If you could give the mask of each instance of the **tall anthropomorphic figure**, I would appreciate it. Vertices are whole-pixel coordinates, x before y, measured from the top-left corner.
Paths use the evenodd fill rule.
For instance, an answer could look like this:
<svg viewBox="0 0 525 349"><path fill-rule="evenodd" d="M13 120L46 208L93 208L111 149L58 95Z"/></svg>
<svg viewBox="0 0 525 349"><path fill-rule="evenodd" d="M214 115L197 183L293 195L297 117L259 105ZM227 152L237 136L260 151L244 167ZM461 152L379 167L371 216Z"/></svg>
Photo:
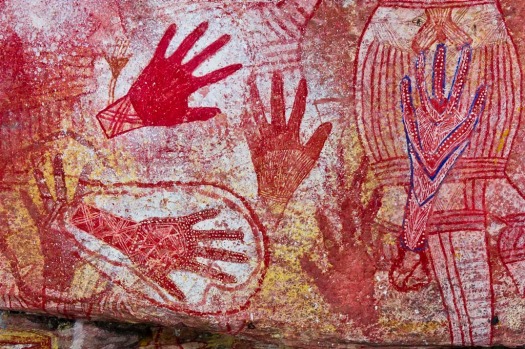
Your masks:
<svg viewBox="0 0 525 349"><path fill-rule="evenodd" d="M520 124L522 74L516 50L507 29L497 0L382 0L371 17L361 38L356 65L356 115L359 134L365 153L379 183L384 188L383 209L379 212L376 223L387 228L399 238L399 249L390 271L390 280L395 288L402 291L416 291L428 285L433 274L437 282L448 318L451 342L456 345L487 345L491 343L494 318L494 304L488 245L489 238L488 221L491 217L508 215L514 208L510 205L501 211L502 196L515 197L515 202L523 202L516 189L520 187L508 172L509 157L516 147L514 143Z"/></svg>

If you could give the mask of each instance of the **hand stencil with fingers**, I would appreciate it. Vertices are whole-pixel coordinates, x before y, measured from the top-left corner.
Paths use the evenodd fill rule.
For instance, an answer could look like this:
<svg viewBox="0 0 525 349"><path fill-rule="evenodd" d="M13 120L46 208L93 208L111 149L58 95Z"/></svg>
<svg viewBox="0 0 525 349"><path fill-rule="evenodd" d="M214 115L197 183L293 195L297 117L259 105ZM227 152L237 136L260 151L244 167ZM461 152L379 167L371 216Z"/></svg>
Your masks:
<svg viewBox="0 0 525 349"><path fill-rule="evenodd" d="M81 204L73 215L72 222L76 227L103 241L127 256L143 275L153 280L173 296L182 301L186 299L185 295L169 276L172 271L187 271L195 273L207 278L230 284L237 283L236 277L220 270L213 266L208 266L198 261L198 258L235 263L248 263L249 259L245 254L220 248L211 247L210 243L214 241L243 241L244 236L243 232L235 230L197 230L192 227L199 222L215 218L220 212L215 209L205 210L182 217L174 218L151 218L138 222L116 216L89 205Z"/></svg>
<svg viewBox="0 0 525 349"><path fill-rule="evenodd" d="M19 192L21 199L38 231L40 247L44 260L44 278L45 286L42 292L44 293L46 288L61 292L63 292L62 297L66 297L66 291L71 287L77 267L85 263L80 258L78 253L79 245L72 235L63 227L64 217L65 212L78 203L86 193L86 188L80 183L87 179L92 169L88 166L84 167L80 174L78 184L71 199L69 199L62 155L56 155L52 160L54 188L54 194L47 183L44 174L39 165L34 164L33 175L38 189L40 200L36 200L26 191ZM19 278L19 287L23 289L25 285L23 278ZM15 275L19 275L18 266L13 262ZM50 299L50 295L46 293L41 295Z"/></svg>

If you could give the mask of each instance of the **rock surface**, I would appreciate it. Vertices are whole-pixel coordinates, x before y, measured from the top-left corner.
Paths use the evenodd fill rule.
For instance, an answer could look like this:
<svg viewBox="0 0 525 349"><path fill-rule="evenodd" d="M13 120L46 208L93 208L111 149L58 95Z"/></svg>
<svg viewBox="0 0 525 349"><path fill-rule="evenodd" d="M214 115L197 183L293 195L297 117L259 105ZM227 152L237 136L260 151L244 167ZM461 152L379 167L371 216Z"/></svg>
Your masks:
<svg viewBox="0 0 525 349"><path fill-rule="evenodd" d="M525 48L521 27L525 4L507 0L410 0L126 1L9 1L1 2L0 67L0 308L5 309L0 344L40 345L44 348L101 348L294 347L470 345L521 345L524 339L525 287L524 140L522 126L522 53Z"/></svg>

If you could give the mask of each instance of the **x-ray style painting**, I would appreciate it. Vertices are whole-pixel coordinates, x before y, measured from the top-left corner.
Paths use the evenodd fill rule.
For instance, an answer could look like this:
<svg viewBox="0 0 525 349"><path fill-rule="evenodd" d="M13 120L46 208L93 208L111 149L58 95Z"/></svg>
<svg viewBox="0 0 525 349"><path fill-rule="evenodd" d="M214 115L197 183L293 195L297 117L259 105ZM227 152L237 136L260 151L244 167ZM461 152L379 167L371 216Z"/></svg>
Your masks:
<svg viewBox="0 0 525 349"><path fill-rule="evenodd" d="M130 1L5 0L0 2L0 251L0 308L80 318L156 323L167 326L183 323L260 340L315 347L337 343L481 345L522 343L525 317L525 141L522 126L522 25L525 2L505 0L430 0Z"/></svg>

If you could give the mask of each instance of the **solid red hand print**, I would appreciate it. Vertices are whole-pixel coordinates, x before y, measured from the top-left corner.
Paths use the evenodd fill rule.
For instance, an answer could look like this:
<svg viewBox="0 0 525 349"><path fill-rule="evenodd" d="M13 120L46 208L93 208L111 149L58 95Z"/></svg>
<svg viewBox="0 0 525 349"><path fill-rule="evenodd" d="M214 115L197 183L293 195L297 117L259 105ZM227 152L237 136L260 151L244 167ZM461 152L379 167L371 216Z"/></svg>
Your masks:
<svg viewBox="0 0 525 349"><path fill-rule="evenodd" d="M425 53L421 53L416 64L416 84L421 104L416 110L412 102L410 77L406 76L401 83L401 98L403 113L403 118L411 167L412 176L410 192L408 197L403 227L404 233L401 242L405 248L412 250L421 250L425 248L425 240L424 233L432 205L432 200L446 176L469 143L471 134L475 128L484 109L486 94L486 89L484 85L479 87L469 109L466 113L459 110L459 103L463 89L467 79L472 54L470 46L466 45L462 50L456 73L449 95L445 98L445 64L446 48L441 43L437 48L434 61L433 72L433 99L428 96L425 80Z"/></svg>
<svg viewBox="0 0 525 349"><path fill-rule="evenodd" d="M182 62L185 57L195 44L204 34L208 27L208 22L203 22L189 35L185 39L171 56L166 57L166 51L176 31L176 27L173 23L166 31L157 48L151 61L131 87L129 93L130 100L139 117L144 121L145 125L162 126L171 126L187 122L210 119L221 112L218 108L189 108L188 103L190 95L202 87L221 81L241 68L242 64L236 64L225 67L200 77L193 76L193 71L205 61L211 57L230 41L230 35L224 35L211 44L201 52L184 64Z"/></svg>
<svg viewBox="0 0 525 349"><path fill-rule="evenodd" d="M118 217L88 205L82 204L77 209L72 218L72 223L78 228L105 242L127 256L146 277L150 278L179 300L185 300L186 296L169 276L172 271L189 271L205 277L227 283L237 283L235 277L212 266L208 266L198 261L198 258L235 263L248 263L248 258L245 254L209 246L210 241L243 241L244 235L241 231L218 230L196 230L191 227L202 221L216 217L220 212L214 208L178 218L152 218L139 222Z"/></svg>
<svg viewBox="0 0 525 349"><path fill-rule="evenodd" d="M97 117L107 137L111 138L138 128L146 126L171 126L194 121L205 121L221 113L220 109L213 107L189 107L189 98L194 92L203 87L213 84L226 78L241 68L242 64L233 64L209 73L203 76L194 76L193 72L204 62L215 54L230 41L230 35L223 35L183 65L183 60L196 43L204 34L208 27L208 22L203 22L190 34L183 41L171 56L166 57L166 51L176 32L176 27L173 23L166 31L157 48L152 59L131 87L127 95L121 98L100 112Z"/></svg>
<svg viewBox="0 0 525 349"><path fill-rule="evenodd" d="M299 84L291 114L288 123L286 123L283 83L283 76L279 73L274 73L272 81L271 114L271 123L266 118L253 75L250 80L251 115L256 123L255 127L249 127L246 123L250 116L245 116L246 135L258 182L258 194L265 199L277 210L282 210L302 181L308 176L318 159L332 128L331 123L324 123L319 126L310 139L305 145L301 144L299 133L306 106L307 88L306 80L302 79Z"/></svg>

